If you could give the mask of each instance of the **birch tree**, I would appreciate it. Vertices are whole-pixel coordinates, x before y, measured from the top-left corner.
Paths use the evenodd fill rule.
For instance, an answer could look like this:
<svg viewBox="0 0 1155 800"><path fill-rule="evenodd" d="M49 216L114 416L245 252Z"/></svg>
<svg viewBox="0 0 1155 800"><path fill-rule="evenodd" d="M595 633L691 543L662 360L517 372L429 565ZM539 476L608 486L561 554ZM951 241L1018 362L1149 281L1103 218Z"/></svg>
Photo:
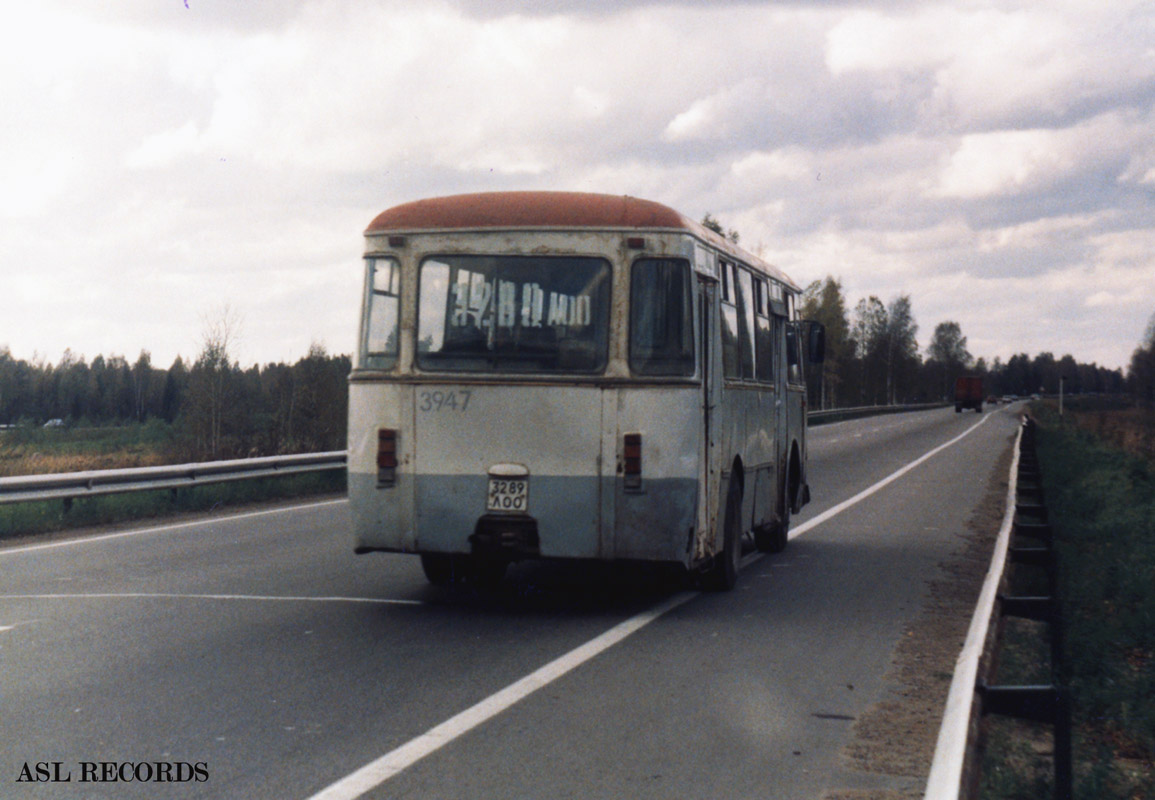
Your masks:
<svg viewBox="0 0 1155 800"><path fill-rule="evenodd" d="M187 411L186 423L193 438L195 448L202 455L214 460L222 453L226 430L233 421L228 419L234 397L234 378L240 367L233 361L232 351L238 343L241 323L238 314L226 304L215 313L204 318L200 352L189 373L186 397Z"/></svg>

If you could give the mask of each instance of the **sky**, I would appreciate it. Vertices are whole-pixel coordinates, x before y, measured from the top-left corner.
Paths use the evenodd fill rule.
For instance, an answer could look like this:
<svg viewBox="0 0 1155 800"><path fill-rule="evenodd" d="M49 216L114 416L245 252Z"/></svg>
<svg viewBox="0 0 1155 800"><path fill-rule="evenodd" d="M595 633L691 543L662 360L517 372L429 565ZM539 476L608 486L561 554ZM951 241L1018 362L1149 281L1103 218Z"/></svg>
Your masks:
<svg viewBox="0 0 1155 800"><path fill-rule="evenodd" d="M1045 352L1124 369L1155 311L1155 3L1126 0L1050 0L1046 2L783 2L572 0L183 0L40 0L9 7L0 34L0 346L16 358L58 363L67 348L76 357L150 354L155 367L196 358L208 325L226 315L238 323L232 356L243 365L296 361L316 342L334 354L354 351L362 278L363 231L380 210L437 194L511 189L560 189L638 196L667 204L696 220L709 213L802 286L830 275L841 281L849 309L863 298L909 295L923 352L939 322L958 321L972 354L991 360Z"/></svg>

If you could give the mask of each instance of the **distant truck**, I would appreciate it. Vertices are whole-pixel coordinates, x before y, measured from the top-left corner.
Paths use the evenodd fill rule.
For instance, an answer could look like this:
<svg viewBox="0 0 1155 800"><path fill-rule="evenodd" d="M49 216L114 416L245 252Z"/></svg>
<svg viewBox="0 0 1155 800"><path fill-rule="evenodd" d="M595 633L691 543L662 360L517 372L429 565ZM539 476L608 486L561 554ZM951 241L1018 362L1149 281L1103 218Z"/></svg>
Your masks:
<svg viewBox="0 0 1155 800"><path fill-rule="evenodd" d="M957 414L965 408L972 408L977 412L981 413L983 400L983 385L982 378L977 376L963 376L956 379L955 390L955 409Z"/></svg>

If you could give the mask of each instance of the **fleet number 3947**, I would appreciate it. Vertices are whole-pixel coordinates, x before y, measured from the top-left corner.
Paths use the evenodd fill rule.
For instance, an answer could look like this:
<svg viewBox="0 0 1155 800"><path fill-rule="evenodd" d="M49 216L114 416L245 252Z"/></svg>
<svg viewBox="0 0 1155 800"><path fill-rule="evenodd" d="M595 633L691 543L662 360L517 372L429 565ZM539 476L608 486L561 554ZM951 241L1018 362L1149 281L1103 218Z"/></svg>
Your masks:
<svg viewBox="0 0 1155 800"><path fill-rule="evenodd" d="M423 391L419 393L418 404L419 411L425 412L447 410L464 412L468 407L471 395L471 390L455 390L453 391Z"/></svg>

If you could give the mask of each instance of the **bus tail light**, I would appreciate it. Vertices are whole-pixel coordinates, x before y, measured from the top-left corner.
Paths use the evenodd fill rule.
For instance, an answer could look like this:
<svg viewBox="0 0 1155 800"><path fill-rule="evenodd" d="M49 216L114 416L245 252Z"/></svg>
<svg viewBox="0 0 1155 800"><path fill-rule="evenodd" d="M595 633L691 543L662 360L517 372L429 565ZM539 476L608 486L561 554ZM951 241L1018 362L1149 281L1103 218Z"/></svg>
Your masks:
<svg viewBox="0 0 1155 800"><path fill-rule="evenodd" d="M397 457L397 431L393 429L379 429L378 434L377 467L377 483L379 487L394 485L396 481Z"/></svg>
<svg viewBox="0 0 1155 800"><path fill-rule="evenodd" d="M642 441L640 433L629 433L624 435L623 449L624 471L623 486L628 489L639 489L641 485L642 461Z"/></svg>

